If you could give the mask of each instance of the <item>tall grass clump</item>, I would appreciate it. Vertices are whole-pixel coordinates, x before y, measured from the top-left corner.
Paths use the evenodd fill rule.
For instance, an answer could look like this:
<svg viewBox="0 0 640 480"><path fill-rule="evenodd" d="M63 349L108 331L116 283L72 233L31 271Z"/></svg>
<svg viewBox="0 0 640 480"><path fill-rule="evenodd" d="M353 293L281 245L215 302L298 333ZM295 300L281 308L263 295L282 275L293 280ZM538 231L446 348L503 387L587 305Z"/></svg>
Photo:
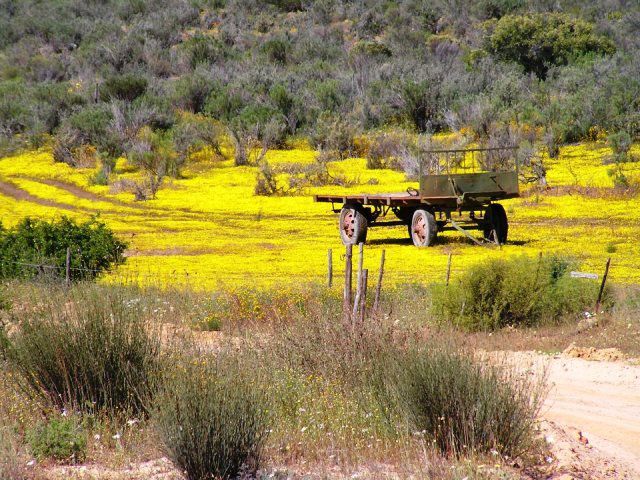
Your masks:
<svg viewBox="0 0 640 480"><path fill-rule="evenodd" d="M31 394L49 401L57 406L92 412L119 412L139 413L144 411L160 367L160 340L144 317L144 313L136 300L126 296L119 290L81 284L66 294L51 291L51 297L43 307L16 319L17 331L6 337L1 347L10 367L17 371L22 386Z"/></svg>
<svg viewBox="0 0 640 480"><path fill-rule="evenodd" d="M386 367L386 385L412 432L421 434L432 441L441 452L450 455L485 453L495 450L505 455L517 456L525 452L532 446L533 428L541 403L544 391L542 379L518 375L512 367L479 361L470 354L449 347L431 345L427 347L413 347L399 353L391 364Z"/></svg>
<svg viewBox="0 0 640 480"><path fill-rule="evenodd" d="M331 386L331 390L325 394L334 399L334 415L344 415L344 408L339 407L338 393L354 400L352 419L358 419L358 409L366 412L367 440L371 434L381 440L397 441L408 436L415 438L416 432L439 451L449 455L482 454L494 450L513 456L529 451L534 434L533 427L544 392L542 376L520 376L516 370L491 359L484 361L465 351L454 348L445 334L425 340L422 330L397 324L391 319L369 319L363 323L345 325L339 318L312 317L285 328L269 349L280 363L280 370L300 374ZM303 399L291 402L296 407L304 403L304 392L292 397ZM357 444L359 430L354 430L350 437L351 445ZM331 421L316 419L316 423L323 423L327 429ZM278 372L278 365L272 361L271 370ZM289 416L295 416L295 407Z"/></svg>
<svg viewBox="0 0 640 480"><path fill-rule="evenodd" d="M598 286L596 282L578 278L573 278L568 274L575 266L571 260L556 256L533 258L523 256L503 259L490 259L474 266L457 282L446 288L442 288L434 290L434 311L442 320L469 330L493 330L508 326L534 326L546 322L556 322L568 315L577 314L588 308L595 302Z"/></svg>
<svg viewBox="0 0 640 480"><path fill-rule="evenodd" d="M264 388L253 374L253 368L242 368L242 362L238 363L237 359L223 352L217 357L196 355L178 359L175 367L165 377L155 399L154 420L161 438L172 461L186 472L188 480L199 480L215 478L235 478L242 474L250 475L256 472L260 464L263 446L267 436L269 421Z"/></svg>

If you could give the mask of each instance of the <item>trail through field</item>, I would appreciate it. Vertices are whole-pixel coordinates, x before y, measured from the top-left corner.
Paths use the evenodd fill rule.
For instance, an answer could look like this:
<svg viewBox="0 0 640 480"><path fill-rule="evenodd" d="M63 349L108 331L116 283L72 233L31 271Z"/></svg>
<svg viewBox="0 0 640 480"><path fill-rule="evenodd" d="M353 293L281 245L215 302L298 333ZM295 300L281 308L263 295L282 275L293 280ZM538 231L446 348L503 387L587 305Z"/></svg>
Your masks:
<svg viewBox="0 0 640 480"><path fill-rule="evenodd" d="M39 198L13 184L13 183L6 181L0 179L0 194L1 194L19 201L26 201L35 203L43 206L66 210L77 210L74 206L51 200Z"/></svg>
<svg viewBox="0 0 640 480"><path fill-rule="evenodd" d="M541 412L547 437L552 441L552 448L560 464L560 470L564 469L578 478L640 478L640 365L625 362L593 361L561 355L557 355L551 358L533 353L516 353L515 357L533 365L548 361L548 383L550 390Z"/></svg>

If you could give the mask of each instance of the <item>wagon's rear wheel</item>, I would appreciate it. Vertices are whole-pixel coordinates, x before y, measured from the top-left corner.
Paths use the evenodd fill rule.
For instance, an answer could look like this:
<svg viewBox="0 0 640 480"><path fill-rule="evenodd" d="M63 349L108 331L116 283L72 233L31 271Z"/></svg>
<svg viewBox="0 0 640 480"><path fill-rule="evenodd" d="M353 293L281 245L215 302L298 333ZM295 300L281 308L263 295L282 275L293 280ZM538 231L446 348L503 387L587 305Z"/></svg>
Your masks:
<svg viewBox="0 0 640 480"><path fill-rule="evenodd" d="M499 204L491 204L486 208L484 218L485 222L484 229L484 236L485 240L493 242L497 239L497 243L504 244L507 242L508 232L508 222L506 213L503 206Z"/></svg>
<svg viewBox="0 0 640 480"><path fill-rule="evenodd" d="M358 207L353 205L344 205L341 211L339 221L339 229L342 242L346 245L353 245L366 242L366 240L368 223L366 217Z"/></svg>
<svg viewBox="0 0 640 480"><path fill-rule="evenodd" d="M414 212L410 227L410 233L414 246L428 246L432 245L436 237L438 228L433 214L426 210L419 209Z"/></svg>

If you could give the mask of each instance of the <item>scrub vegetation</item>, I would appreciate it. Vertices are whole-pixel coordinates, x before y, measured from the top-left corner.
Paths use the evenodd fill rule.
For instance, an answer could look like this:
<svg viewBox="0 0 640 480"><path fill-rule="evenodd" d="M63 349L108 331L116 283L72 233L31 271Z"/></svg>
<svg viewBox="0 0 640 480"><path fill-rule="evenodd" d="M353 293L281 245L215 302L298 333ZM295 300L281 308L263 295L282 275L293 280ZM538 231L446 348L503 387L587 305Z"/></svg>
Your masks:
<svg viewBox="0 0 640 480"><path fill-rule="evenodd" d="M396 477L492 479L545 478L553 474L538 415L546 393L544 368L524 371L491 351L509 348L558 352L573 340L587 347L616 347L631 355L640 355L638 313L640 211L636 208L640 186L640 8L632 2L559 0L401 1L198 0L0 1L0 478L31 479L57 472L69 478L79 462L113 470L166 456L167 475L182 474L189 480L216 478ZM510 222L508 244L477 246L461 235L441 232L432 248L413 248L405 226L370 231L364 257L371 291L381 256L386 258L382 297L375 310L370 294L363 319L351 319L342 306L343 247L329 205L312 202L311 194L402 193L416 188L420 163L431 149L503 146L517 144L522 197L503 202ZM599 311L592 315L606 259L612 265ZM327 251L333 249L333 285L327 286Z"/></svg>

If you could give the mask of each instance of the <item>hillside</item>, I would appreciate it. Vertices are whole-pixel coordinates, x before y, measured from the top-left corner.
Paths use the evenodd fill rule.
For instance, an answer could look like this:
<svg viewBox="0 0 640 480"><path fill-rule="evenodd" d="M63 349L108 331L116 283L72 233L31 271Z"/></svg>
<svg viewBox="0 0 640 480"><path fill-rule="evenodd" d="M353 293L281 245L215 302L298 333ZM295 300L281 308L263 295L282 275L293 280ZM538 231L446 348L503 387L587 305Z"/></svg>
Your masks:
<svg viewBox="0 0 640 480"><path fill-rule="evenodd" d="M334 158L351 155L357 150L353 136L391 127L421 133L464 130L482 141L524 140L545 146L553 153L565 142L600 139L622 130L634 137L640 132L638 105L640 90L639 26L640 8L635 2L491 0L454 2L409 0L352 2L343 0L303 1L166 0L152 3L134 0L110 0L97 2L28 0L0 2L0 152L51 145L56 159L73 165L98 161L104 166L100 181L106 183L116 158L124 154L142 164L141 154L160 147L173 153L165 174L176 177L190 152L207 145L216 149L226 137L232 142L237 163L251 161L251 147L284 146L288 137L302 136Z"/></svg>

